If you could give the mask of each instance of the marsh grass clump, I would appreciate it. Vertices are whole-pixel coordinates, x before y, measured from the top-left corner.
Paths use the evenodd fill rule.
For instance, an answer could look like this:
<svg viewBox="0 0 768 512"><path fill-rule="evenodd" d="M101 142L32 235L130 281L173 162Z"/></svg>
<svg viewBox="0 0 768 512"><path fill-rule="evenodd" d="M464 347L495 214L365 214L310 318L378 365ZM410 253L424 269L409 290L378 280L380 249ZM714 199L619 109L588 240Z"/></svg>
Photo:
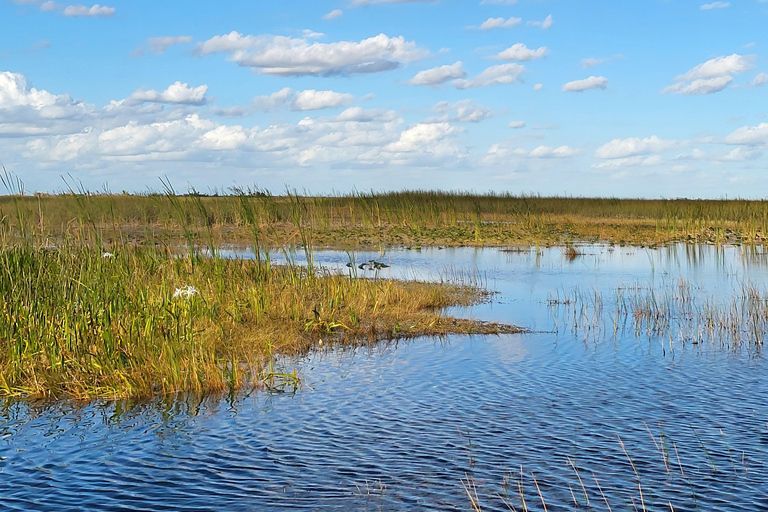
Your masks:
<svg viewBox="0 0 768 512"><path fill-rule="evenodd" d="M675 346L706 345L731 349L745 348L760 351L768 335L768 292L752 283L743 283L729 296L703 296L682 278L676 284L658 288L644 286L637 284L617 288L612 295L605 296L597 290L573 289L569 291L558 290L550 295L547 302L552 311L555 330L566 327L576 336L595 341L612 338L629 331L635 336L659 340L673 351Z"/></svg>
<svg viewBox="0 0 768 512"><path fill-rule="evenodd" d="M220 202L193 192L181 197L166 180L164 194L142 197L93 194L80 188L49 198L25 196L22 181L5 171L0 177L12 196L0 199L0 289L3 298L0 314L0 396L136 397L185 391L206 392L297 381L295 374L277 369L274 358L302 353L321 343L355 343L429 335L518 332L516 327L447 318L441 311L448 306L472 304L486 297L479 287L465 284L408 282L334 274L312 264L313 239L319 222L317 205L289 191L285 203L262 191L240 190ZM249 231L256 259L224 259L217 248L222 239L220 225L237 225ZM268 255L277 246L283 250L289 264L273 266ZM300 267L291 256L299 247L309 264ZM273 225L284 222L292 226L286 238ZM377 271L385 265L374 261L369 265Z"/></svg>
<svg viewBox="0 0 768 512"><path fill-rule="evenodd" d="M380 280L356 279L295 266L273 266L268 270L253 260L192 257L189 253L178 254L166 248L124 246L112 250L112 258L86 245L70 244L53 248L26 246L5 247L0 252L0 288L4 291L0 320L0 394L11 395L92 397L144 396L182 391L213 391L258 384L276 370L270 364L276 354L291 355L308 350L320 340L342 343L457 332L494 332L505 328L446 318L439 311L449 305L471 303L479 298L479 291L466 287Z"/></svg>

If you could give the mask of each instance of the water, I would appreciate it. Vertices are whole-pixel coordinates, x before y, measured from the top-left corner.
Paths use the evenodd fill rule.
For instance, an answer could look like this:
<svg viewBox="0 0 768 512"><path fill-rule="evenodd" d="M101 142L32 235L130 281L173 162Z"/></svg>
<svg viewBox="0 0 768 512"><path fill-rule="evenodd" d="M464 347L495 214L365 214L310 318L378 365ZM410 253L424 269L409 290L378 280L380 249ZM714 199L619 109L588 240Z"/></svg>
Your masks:
<svg viewBox="0 0 768 512"><path fill-rule="evenodd" d="M766 283L768 254L733 248L679 246L655 250L585 245L580 256L570 261L560 248L506 252L496 250L452 249L356 254L357 263L374 259L392 265L379 276L436 279L450 275L481 281L497 292L492 302L451 313L530 327L531 334L419 340L352 349L328 348L295 361L305 385L296 395L185 396L142 403L9 403L0 413L0 496L4 510L472 510L467 488L483 510L522 510L520 488L529 510L568 510L611 510L668 510L685 511L768 510L768 388L763 354L751 345L688 344L635 331L631 326L613 331L610 300L617 288L670 289L683 277L698 298L726 303L747 282ZM602 294L607 320L591 321L573 329L573 306L547 304L576 293L586 297ZM316 263L346 273L349 254L329 251L316 253Z"/></svg>

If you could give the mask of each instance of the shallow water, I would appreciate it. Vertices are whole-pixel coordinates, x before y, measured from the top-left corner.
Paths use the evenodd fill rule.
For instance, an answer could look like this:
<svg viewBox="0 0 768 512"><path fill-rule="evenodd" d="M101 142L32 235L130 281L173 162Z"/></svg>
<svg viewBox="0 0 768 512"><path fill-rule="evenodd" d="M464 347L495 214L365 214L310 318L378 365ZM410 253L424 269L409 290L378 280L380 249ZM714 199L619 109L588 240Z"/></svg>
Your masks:
<svg viewBox="0 0 768 512"><path fill-rule="evenodd" d="M141 403L42 404L10 403L0 413L0 494L3 510L472 510L466 485L484 510L508 510L505 501L522 511L520 489L530 510L569 510L609 510L660 510L693 511L768 510L768 392L766 364L760 350L749 344L683 343L678 332L670 340L634 330L630 322L615 330L609 315L596 320L570 304L551 305L577 295L586 303L598 291L608 312L616 289L666 290L684 278L697 298L725 302L747 282L763 285L768 277L768 254L734 248L679 246L654 250L622 247L583 246L577 259L567 259L562 248L505 252L493 249L437 249L354 254L357 263L374 259L392 265L378 276L435 279L450 276L479 281L498 292L489 303L450 313L530 327L530 334L481 337L456 336L349 349L330 347L294 362L306 383L296 395L259 393L232 397L184 397ZM348 253L327 251L316 253L316 263L347 273Z"/></svg>

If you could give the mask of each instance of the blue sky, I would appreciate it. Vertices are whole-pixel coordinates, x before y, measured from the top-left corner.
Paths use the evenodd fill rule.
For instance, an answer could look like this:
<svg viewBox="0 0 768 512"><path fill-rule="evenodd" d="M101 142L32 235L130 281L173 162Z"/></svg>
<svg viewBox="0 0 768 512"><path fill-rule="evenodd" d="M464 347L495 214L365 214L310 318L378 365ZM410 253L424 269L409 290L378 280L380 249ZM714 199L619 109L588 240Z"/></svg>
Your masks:
<svg viewBox="0 0 768 512"><path fill-rule="evenodd" d="M167 176L180 190L190 185L201 191L245 184L280 192L287 187L319 193L356 190L446 189L588 196L647 197L765 197L768 159L768 0L726 2L655 0L629 2L548 0L362 0L258 2L234 0L218 3L190 0L184 3L112 0L105 4L77 4L46 0L0 0L0 162L22 178L29 190L56 191L66 187L61 176L70 176L88 188L136 191L161 188L159 178Z"/></svg>

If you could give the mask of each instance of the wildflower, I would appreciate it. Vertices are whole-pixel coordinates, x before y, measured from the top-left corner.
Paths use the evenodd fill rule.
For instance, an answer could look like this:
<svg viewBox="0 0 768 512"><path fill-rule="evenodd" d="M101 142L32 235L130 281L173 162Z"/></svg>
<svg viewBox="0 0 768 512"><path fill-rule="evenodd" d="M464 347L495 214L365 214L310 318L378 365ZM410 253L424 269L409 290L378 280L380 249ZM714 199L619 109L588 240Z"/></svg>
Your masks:
<svg viewBox="0 0 768 512"><path fill-rule="evenodd" d="M105 252L102 254L102 258L107 259L109 259L114 258L114 254L110 252Z"/></svg>
<svg viewBox="0 0 768 512"><path fill-rule="evenodd" d="M173 298L183 297L184 298L189 298L199 294L199 291L195 287L187 285L183 287L176 289L173 295Z"/></svg>

